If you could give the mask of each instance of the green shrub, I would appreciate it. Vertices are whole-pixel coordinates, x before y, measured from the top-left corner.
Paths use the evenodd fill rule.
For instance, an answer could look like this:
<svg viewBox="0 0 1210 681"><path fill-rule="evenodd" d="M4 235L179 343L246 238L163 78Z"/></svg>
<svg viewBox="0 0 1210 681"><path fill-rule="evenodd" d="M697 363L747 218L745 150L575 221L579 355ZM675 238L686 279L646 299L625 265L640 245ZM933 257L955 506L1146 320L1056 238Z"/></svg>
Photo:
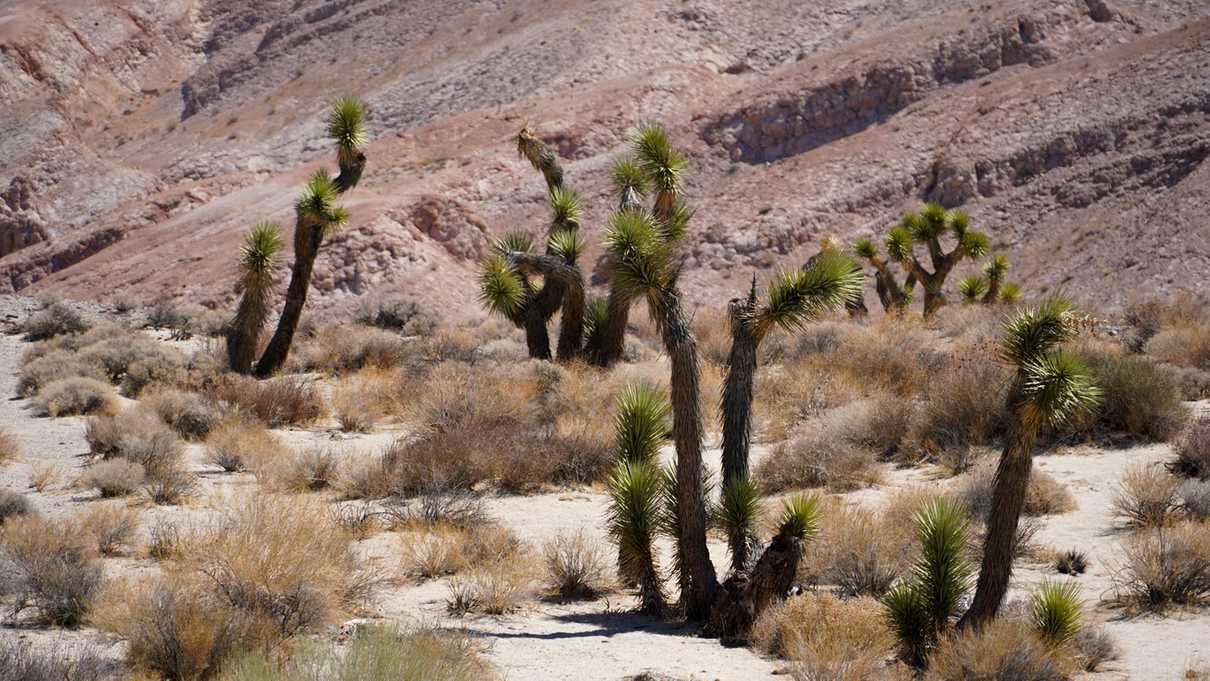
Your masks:
<svg viewBox="0 0 1210 681"><path fill-rule="evenodd" d="M1188 417L1188 412L1182 402L1181 388L1171 373L1144 356L1127 354L1119 348L1108 349L1101 346L1086 345L1077 352L1093 372L1096 384L1104 392L1100 407L1089 415L1076 419L1069 428L1086 435L1111 434L1122 434L1141 442L1165 442L1180 432Z"/></svg>
<svg viewBox="0 0 1210 681"><path fill-rule="evenodd" d="M1080 590L1078 584L1072 581L1057 582L1051 581L1044 581L1032 595L1030 618L1035 631L1044 642L1055 647L1065 644L1077 634L1080 625L1082 604L1079 597Z"/></svg>

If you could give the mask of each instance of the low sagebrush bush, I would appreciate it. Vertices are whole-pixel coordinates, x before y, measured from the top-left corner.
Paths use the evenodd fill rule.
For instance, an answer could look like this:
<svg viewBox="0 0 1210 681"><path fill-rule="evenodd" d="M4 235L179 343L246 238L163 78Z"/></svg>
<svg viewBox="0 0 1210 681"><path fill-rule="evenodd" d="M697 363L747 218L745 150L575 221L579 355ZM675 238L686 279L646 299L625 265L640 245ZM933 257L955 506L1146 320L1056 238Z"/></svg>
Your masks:
<svg viewBox="0 0 1210 681"><path fill-rule="evenodd" d="M928 670L924 677L928 681L968 681L972 679L995 679L1003 681L1068 681L1067 663L1061 656L1063 651L1048 649L1034 634L1026 624L1018 620L1000 617L981 627L944 638L928 658Z"/></svg>
<svg viewBox="0 0 1210 681"><path fill-rule="evenodd" d="M323 328L300 344L296 352L291 354L290 368L304 371L320 371L334 373L359 370L370 367L384 369L400 366L404 355L404 341L398 334L372 327L359 325L341 325Z"/></svg>
<svg viewBox="0 0 1210 681"><path fill-rule="evenodd" d="M562 598L581 598L592 599L609 590L611 581L609 577L611 568L608 556L600 544L596 543L581 530L573 534L561 534L545 543L542 552L546 570L546 582L552 592Z"/></svg>
<svg viewBox="0 0 1210 681"><path fill-rule="evenodd" d="M369 432L385 413L385 407L391 400L389 393L390 383L377 377L364 376L360 374L344 378L333 388L331 399L332 411L342 430L348 432Z"/></svg>
<svg viewBox="0 0 1210 681"><path fill-rule="evenodd" d="M47 648L35 648L30 642L18 640L14 637L0 638L0 679L7 681L115 681L126 678L124 666L119 662L102 656L90 646L77 649L57 645Z"/></svg>
<svg viewBox="0 0 1210 681"><path fill-rule="evenodd" d="M791 673L798 679L833 679L837 681L860 681L874 677L885 664L885 660L893 654L896 638L879 609L877 602L867 597L841 600L825 593L805 593L766 609L754 625L752 635L753 645L764 652L794 661Z"/></svg>
<svg viewBox="0 0 1210 681"><path fill-rule="evenodd" d="M197 481L195 476L181 465L162 467L156 469L150 473L144 483L144 491L153 502L160 505L179 505L197 491Z"/></svg>
<svg viewBox="0 0 1210 681"><path fill-rule="evenodd" d="M403 574L419 578L434 578L489 567L494 564L528 558L525 545L509 530L501 526L483 523L467 527L459 527L445 524L407 526L401 534L401 541L403 560Z"/></svg>
<svg viewBox="0 0 1210 681"><path fill-rule="evenodd" d="M384 511L393 527L436 526L445 525L463 529L471 528L486 523L488 519L481 497L468 489L431 488L423 492L405 499L397 497L389 499Z"/></svg>
<svg viewBox="0 0 1210 681"><path fill-rule="evenodd" d="M1081 627L1072 640L1072 644L1075 650L1082 669L1087 672L1096 672L1108 661L1119 659L1120 655L1120 649L1115 639L1100 626L1090 626L1086 625Z"/></svg>
<svg viewBox="0 0 1210 681"><path fill-rule="evenodd" d="M406 336L420 335L428 336L436 329L437 321L434 315L426 310L420 303L410 297L377 297L364 299L358 306L354 320L359 324L398 332Z"/></svg>
<svg viewBox="0 0 1210 681"><path fill-rule="evenodd" d="M229 403L260 420L270 427L307 424L322 418L326 413L326 406L313 381L302 377L288 376L261 381L245 376L228 375L213 388L215 398Z"/></svg>
<svg viewBox="0 0 1210 681"><path fill-rule="evenodd" d="M1170 372L1143 356L1127 354L1119 347L1108 348L1086 343L1078 351L1094 374L1096 384L1104 394L1097 410L1073 420L1068 428L1085 435L1108 434L1124 434L1137 441L1148 442L1167 441L1180 432L1189 414L1182 402L1181 389Z"/></svg>
<svg viewBox="0 0 1210 681"><path fill-rule="evenodd" d="M180 524L160 515L149 529L149 540L146 548L148 556L156 560L166 560L176 558L183 544L182 528Z"/></svg>
<svg viewBox="0 0 1210 681"><path fill-rule="evenodd" d="M32 509L27 498L21 493L5 489L0 490L0 526L9 518L26 515L31 513Z"/></svg>
<svg viewBox="0 0 1210 681"><path fill-rule="evenodd" d="M292 452L264 462L258 463L254 470L258 482L267 489L280 492L296 493L315 492L328 488L334 481L337 475L337 458L333 452L316 448L312 448L301 451Z"/></svg>
<svg viewBox="0 0 1210 681"><path fill-rule="evenodd" d="M1179 493L1181 500L1181 507L1190 518L1202 521L1210 521L1210 480L1188 480L1181 486Z"/></svg>
<svg viewBox="0 0 1210 681"><path fill-rule="evenodd" d="M848 597L864 595L881 597L911 565L914 538L911 521L916 508L908 508L906 493L901 493L899 498L879 513L857 506L842 506L827 510L823 515L820 534L812 544L812 550L804 555L799 568L799 579L804 582L834 585L841 595Z"/></svg>
<svg viewBox="0 0 1210 681"><path fill-rule="evenodd" d="M392 489L389 471L382 455L367 453L354 453L343 458L339 463L333 486L344 500L360 499L378 499L391 495Z"/></svg>
<svg viewBox="0 0 1210 681"><path fill-rule="evenodd" d="M472 571L468 574L455 576L447 583L447 610L456 615L475 612L493 615L501 615L516 611L531 592L535 578L535 569L531 560L515 560L508 562L488 565Z"/></svg>
<svg viewBox="0 0 1210 681"><path fill-rule="evenodd" d="M1180 480L1168 474L1161 465L1139 465L1131 468L1124 474L1113 502L1115 515L1129 525L1139 527L1161 526L1167 523L1179 508Z"/></svg>
<svg viewBox="0 0 1210 681"><path fill-rule="evenodd" d="M130 546L139 525L139 517L136 512L119 504L100 504L83 513L79 518L82 530L95 540L98 552L105 556L117 555Z"/></svg>
<svg viewBox="0 0 1210 681"><path fill-rule="evenodd" d="M91 363L77 353L64 350L53 350L47 354L26 359L21 367L17 387L17 395L24 397L33 397L44 387L54 382L75 377L89 378L107 382L109 378L107 371L102 367Z"/></svg>
<svg viewBox="0 0 1210 681"><path fill-rule="evenodd" d="M20 329L26 341L36 341L67 334L78 334L88 330L89 324L78 311L63 302L57 301L49 304L45 308L34 313L22 323Z"/></svg>
<svg viewBox="0 0 1210 681"><path fill-rule="evenodd" d="M1088 566L1088 560L1087 556L1084 552L1076 550L1068 550L1059 555L1055 560L1055 567L1056 571L1062 574L1074 575L1083 574L1086 570Z"/></svg>
<svg viewBox="0 0 1210 681"><path fill-rule="evenodd" d="M75 626L79 624L96 596L102 573L96 554L95 541L75 522L51 521L38 516L27 515L8 519L0 530L0 594L14 597L16 612L31 606L44 622L65 626Z"/></svg>
<svg viewBox="0 0 1210 681"><path fill-rule="evenodd" d="M1210 416L1203 416L1192 420L1175 445L1176 458L1169 464L1169 468L1174 472L1190 477L1202 479L1210 479Z"/></svg>
<svg viewBox="0 0 1210 681"><path fill-rule="evenodd" d="M224 415L218 406L208 398L200 394L168 388L149 391L142 399L142 406L158 416L160 420L184 438L192 440L203 440L222 420Z"/></svg>
<svg viewBox="0 0 1210 681"><path fill-rule="evenodd" d="M107 459L121 458L141 465L148 476L158 475L161 470L170 470L178 467L183 455L183 449L178 436L154 415L138 409L129 409L116 416L103 416L90 419L85 430L85 437L92 453Z"/></svg>
<svg viewBox="0 0 1210 681"><path fill-rule="evenodd" d="M0 465L16 460L21 456L21 448L19 440L11 431L4 427L0 427Z"/></svg>
<svg viewBox="0 0 1210 681"><path fill-rule="evenodd" d="M83 473L79 481L80 486L87 489L96 489L104 498L125 496L134 492L143 484L145 477L144 469L140 464L122 459L112 459L98 462L92 465Z"/></svg>
<svg viewBox="0 0 1210 681"><path fill-rule="evenodd" d="M1069 490L1051 476L1033 467L1027 488L1025 505L1023 511L1026 516L1039 516L1065 513L1076 509L1075 498ZM989 457L976 465L966 474L966 478L959 489L959 495L971 516L978 519L984 519L990 511L992 492L998 462L995 457Z"/></svg>
<svg viewBox="0 0 1210 681"><path fill-rule="evenodd" d="M118 413L119 405L114 390L110 385L91 378L73 377L57 380L43 387L30 402L36 413L41 416L55 417L77 415L112 415Z"/></svg>
<svg viewBox="0 0 1210 681"><path fill-rule="evenodd" d="M954 362L929 383L926 400L917 411L906 441L906 453L914 460L926 457L936 459L953 456L952 452L965 452L973 447L989 445L1002 433L1008 421L1005 398L1010 378L1008 371L1001 363L989 362L983 357L962 357Z"/></svg>
<svg viewBox="0 0 1210 681"><path fill-rule="evenodd" d="M1170 326L1162 329L1148 341L1145 348L1147 353L1169 363L1180 366L1210 370L1210 324L1184 323Z"/></svg>
<svg viewBox="0 0 1210 681"><path fill-rule="evenodd" d="M257 468L262 465L272 465L272 462L288 456L289 450L257 420L236 417L226 420L215 428L207 439L204 456L206 461L229 472L234 472Z"/></svg>
<svg viewBox="0 0 1210 681"><path fill-rule="evenodd" d="M1129 539L1125 544L1125 562L1113 579L1118 599L1128 604L1153 609L1160 609L1172 604L1193 605L1204 603L1210 598L1210 526L1200 523L1185 523L1171 527L1151 529Z"/></svg>
<svg viewBox="0 0 1210 681"><path fill-rule="evenodd" d="M802 488L825 487L834 491L848 491L880 482L883 476L875 454L871 449L837 438L825 428L778 447L755 467L755 478L765 492L770 493Z"/></svg>

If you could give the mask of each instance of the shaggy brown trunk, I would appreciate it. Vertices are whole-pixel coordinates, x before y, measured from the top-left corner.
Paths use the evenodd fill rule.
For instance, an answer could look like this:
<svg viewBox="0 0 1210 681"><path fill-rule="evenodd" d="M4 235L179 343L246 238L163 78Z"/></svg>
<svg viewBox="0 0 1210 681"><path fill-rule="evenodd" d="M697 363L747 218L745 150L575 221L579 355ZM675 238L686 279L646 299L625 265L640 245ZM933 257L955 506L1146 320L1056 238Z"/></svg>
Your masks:
<svg viewBox="0 0 1210 681"><path fill-rule="evenodd" d="M265 288L246 285L234 319L230 323L227 333L227 351L230 368L235 372L246 375L251 373L268 309L269 291Z"/></svg>
<svg viewBox="0 0 1210 681"><path fill-rule="evenodd" d="M982 562L972 605L959 621L960 628L981 626L995 617L1008 589L1012 568L1019 519L1023 508L1032 466L1032 454L1036 432L1018 414L1015 418L995 476ZM1013 393L1019 395L1019 387Z"/></svg>
<svg viewBox="0 0 1210 681"><path fill-rule="evenodd" d="M924 282L923 306L923 313L925 317L930 317L947 302L943 292L940 286L933 286L928 282Z"/></svg>
<svg viewBox="0 0 1210 681"><path fill-rule="evenodd" d="M789 527L783 526L750 572L736 572L720 588L712 609L708 632L730 642L747 643L754 623L769 605L784 599L793 583L802 554L802 541L791 532Z"/></svg>
<svg viewBox="0 0 1210 681"><path fill-rule="evenodd" d="M294 244L295 256L282 314L274 334L256 366L256 377L267 378L280 371L287 358L306 300L315 260L323 238L324 225L300 219L296 225Z"/></svg>
<svg viewBox="0 0 1210 681"><path fill-rule="evenodd" d="M524 308L524 325L529 359L551 360L550 341L546 318L539 305L533 303L531 298L531 303Z"/></svg>
<svg viewBox="0 0 1210 681"><path fill-rule="evenodd" d="M707 549L706 536L706 516L702 464L703 429L699 387L700 371L695 340L682 311L678 293L672 289L664 292L658 304L658 313L664 344L671 363L671 401L673 413L673 436L676 449L677 511L680 533L677 538L684 587L682 596L687 618L692 621L704 621L708 617L717 585L716 574Z"/></svg>
<svg viewBox="0 0 1210 681"><path fill-rule="evenodd" d="M557 349L558 360L569 361L577 356L582 345L585 309L585 296L582 276L578 267L553 255L542 256L518 252L509 252L508 257L523 273L537 273L544 277L544 287L536 299L530 298L526 310L527 341L530 336L529 330L532 322L537 343L540 347L545 336L546 359L549 359L549 340L546 330L546 306L550 303L543 297L548 289L557 285L563 291L558 295L562 300L563 311Z"/></svg>
<svg viewBox="0 0 1210 681"><path fill-rule="evenodd" d="M989 277L989 281L988 288L982 300L983 304L991 304L998 301L1000 292L1001 280L995 277Z"/></svg>
<svg viewBox="0 0 1210 681"><path fill-rule="evenodd" d="M758 342L748 323L752 308L752 300L733 299L729 305L729 311L732 342L720 408L722 421L722 482L724 489L734 482L748 479L751 430L754 374L756 370Z"/></svg>
<svg viewBox="0 0 1210 681"><path fill-rule="evenodd" d="M600 350L594 361L595 365L607 368L620 359L624 351L625 332L632 299L615 287L611 287L608 299L608 318Z"/></svg>

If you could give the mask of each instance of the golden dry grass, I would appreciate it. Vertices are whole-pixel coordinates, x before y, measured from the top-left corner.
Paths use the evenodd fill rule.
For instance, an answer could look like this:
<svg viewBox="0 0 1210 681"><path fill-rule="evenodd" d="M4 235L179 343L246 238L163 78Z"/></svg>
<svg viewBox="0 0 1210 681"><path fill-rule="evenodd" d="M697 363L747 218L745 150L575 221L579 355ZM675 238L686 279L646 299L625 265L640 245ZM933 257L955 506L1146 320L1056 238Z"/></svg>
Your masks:
<svg viewBox="0 0 1210 681"><path fill-rule="evenodd" d="M753 645L764 652L794 661L792 668L795 678L832 679L839 681L859 681L872 678L881 672L893 654L896 640L877 601L867 597L843 600L825 593L807 593L789 599L765 610L754 626L752 636Z"/></svg>

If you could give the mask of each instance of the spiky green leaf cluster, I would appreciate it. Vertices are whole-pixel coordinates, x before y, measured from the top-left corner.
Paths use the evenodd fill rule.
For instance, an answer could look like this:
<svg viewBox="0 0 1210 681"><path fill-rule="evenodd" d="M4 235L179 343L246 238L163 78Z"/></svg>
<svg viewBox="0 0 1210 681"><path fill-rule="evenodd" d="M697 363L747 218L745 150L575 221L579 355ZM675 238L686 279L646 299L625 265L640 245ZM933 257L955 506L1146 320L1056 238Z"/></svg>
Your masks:
<svg viewBox="0 0 1210 681"><path fill-rule="evenodd" d="M1021 406L1023 418L1039 427L1060 423L1076 413L1091 411L1100 401L1103 392L1096 386L1091 370L1075 355L1060 350L1034 359L1021 366L1022 395L1026 402Z"/></svg>
<svg viewBox="0 0 1210 681"><path fill-rule="evenodd" d="M713 515L714 524L729 536L740 534L745 535L751 534L759 521L762 512L761 497L756 483L749 479L738 479L723 487L720 498Z"/></svg>
<svg viewBox="0 0 1210 681"><path fill-rule="evenodd" d="M665 129L660 123L650 123L645 125L636 133L633 142L640 166L656 191L672 198L680 193L681 175L687 164L686 158L672 147Z"/></svg>
<svg viewBox="0 0 1210 681"><path fill-rule="evenodd" d="M587 246L586 242L577 229L563 229L552 233L549 240L549 246L551 254L557 256L569 264L574 264L583 253Z"/></svg>
<svg viewBox="0 0 1210 681"><path fill-rule="evenodd" d="M652 216L644 211L625 210L613 215L605 235L605 246L611 262L611 273L616 287L631 298L652 294L661 290L667 285L670 272L671 254L667 246L659 237Z"/></svg>
<svg viewBox="0 0 1210 681"><path fill-rule="evenodd" d="M608 324L609 316L608 300L604 298L592 298L586 306L584 322L584 347L586 352L590 357L604 346L606 329Z"/></svg>
<svg viewBox="0 0 1210 681"><path fill-rule="evenodd" d="M353 97L341 96L334 99L327 120L327 133L337 144L341 150L353 152L361 150L367 142L367 136L364 119L365 115L365 105L359 100Z"/></svg>
<svg viewBox="0 0 1210 681"><path fill-rule="evenodd" d="M1044 580L1031 597L1031 622L1035 631L1046 644L1053 647L1061 646L1071 640L1078 633L1082 612L1082 605L1079 585L1073 581L1058 581Z"/></svg>
<svg viewBox="0 0 1210 681"><path fill-rule="evenodd" d="M669 434L669 422L670 405L662 390L646 383L638 383L627 386L618 397L616 402L617 412L614 420L615 438L619 460L653 462L657 460L659 449Z"/></svg>
<svg viewBox="0 0 1210 681"><path fill-rule="evenodd" d="M1067 299L1060 297L1051 297L1032 309L1024 310L1006 320L1002 328L1001 355L1008 362L1018 366L1023 366L1042 357L1071 336L1072 332L1070 320L1072 305Z"/></svg>
<svg viewBox="0 0 1210 681"><path fill-rule="evenodd" d="M510 253L530 253L533 249L533 241L531 236L522 232L510 232L500 237L492 242L492 249L496 254L503 255Z"/></svg>
<svg viewBox="0 0 1210 681"><path fill-rule="evenodd" d="M904 263L912 259L912 251L913 235L909 228L902 226L892 228L885 237L885 244L889 258L896 262Z"/></svg>
<svg viewBox="0 0 1210 681"><path fill-rule="evenodd" d="M557 187L550 190L548 198L552 214L552 223L558 227L565 229L579 229L582 210L582 200L578 193L571 189Z"/></svg>
<svg viewBox="0 0 1210 681"><path fill-rule="evenodd" d="M1000 300L1005 303L1012 304L1018 302L1020 299L1020 289L1019 285L1013 282L1006 282L1001 285L1000 294Z"/></svg>
<svg viewBox="0 0 1210 681"><path fill-rule="evenodd" d="M319 222L326 231L331 232L341 229L347 222L349 215L343 207L336 205L339 192L330 174L322 169L315 172L309 179L302 194L296 203L296 211L301 217Z"/></svg>
<svg viewBox="0 0 1210 681"><path fill-rule="evenodd" d="M246 283L250 280L259 280L269 277L275 269L277 262L277 258L282 246L280 231L277 225L271 222L265 221L254 224L246 235L241 251L240 268L244 275Z"/></svg>
<svg viewBox="0 0 1210 681"><path fill-rule="evenodd" d="M912 664L919 666L923 664L933 635L928 605L922 593L911 582L901 581L892 586L881 599L884 611L898 640L902 657Z"/></svg>
<svg viewBox="0 0 1210 681"><path fill-rule="evenodd" d="M487 259L483 264L480 276L480 301L491 312L510 317L516 313L522 304L524 293L522 281L508 260L503 255L497 255Z"/></svg>
<svg viewBox="0 0 1210 681"><path fill-rule="evenodd" d="M901 222L901 226L906 229L915 241L923 242L933 239L939 238L949 230L951 225L950 217L942 206L936 203L928 203L917 213L909 213L904 216Z"/></svg>
<svg viewBox="0 0 1210 681"><path fill-rule="evenodd" d="M664 475L655 462L641 461L618 461L605 482L610 500L606 517L610 538L619 547L620 573L628 575L655 577L658 573L658 564L655 549L655 541L660 525ZM644 610L655 611L663 605L657 581L646 585L642 592L643 597L653 602L644 602Z"/></svg>
<svg viewBox="0 0 1210 681"><path fill-rule="evenodd" d="M989 247L989 240L987 236L981 232L969 231L959 237L959 244L966 257L979 258L983 256Z"/></svg>
<svg viewBox="0 0 1210 681"><path fill-rule="evenodd" d="M860 257L868 260L872 260L878 256L877 249L869 237L859 237L853 244L853 252Z"/></svg>
<svg viewBox="0 0 1210 681"><path fill-rule="evenodd" d="M973 275L964 278L959 283L958 289L965 303L976 303L987 293L988 283L983 277Z"/></svg>
<svg viewBox="0 0 1210 681"><path fill-rule="evenodd" d="M783 500L781 514L778 521L779 530L806 542L813 540L819 533L820 520L822 515L819 497L814 495L799 495Z"/></svg>
<svg viewBox="0 0 1210 681"><path fill-rule="evenodd" d="M798 329L825 311L839 308L858 296L864 283L864 272L847 257L837 251L824 251L809 269L778 273L768 289L766 300L756 311L750 322L755 336L760 339L775 325L790 330Z"/></svg>
<svg viewBox="0 0 1210 681"><path fill-rule="evenodd" d="M989 259L984 265L982 271L987 278L992 281L1002 281L1004 277L1010 269L1010 264L1008 258L1002 254L996 254Z"/></svg>
<svg viewBox="0 0 1210 681"><path fill-rule="evenodd" d="M642 200L648 190L648 181L647 176L640 162L633 155L616 160L611 171L612 183L621 200L622 205L636 204Z"/></svg>

